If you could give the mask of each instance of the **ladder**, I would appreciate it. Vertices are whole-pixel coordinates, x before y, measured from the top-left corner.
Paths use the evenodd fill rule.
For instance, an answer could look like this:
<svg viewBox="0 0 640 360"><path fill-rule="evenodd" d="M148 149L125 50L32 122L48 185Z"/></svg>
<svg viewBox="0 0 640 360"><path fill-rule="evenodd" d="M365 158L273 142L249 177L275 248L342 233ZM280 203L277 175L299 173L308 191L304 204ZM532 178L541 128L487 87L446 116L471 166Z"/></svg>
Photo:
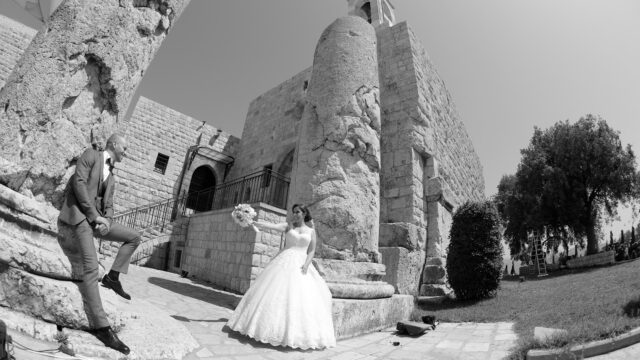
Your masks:
<svg viewBox="0 0 640 360"><path fill-rule="evenodd" d="M533 261L537 268L538 272L538 277L546 276L548 275L546 266L545 253L542 248L542 243L540 234L534 233L533 240Z"/></svg>

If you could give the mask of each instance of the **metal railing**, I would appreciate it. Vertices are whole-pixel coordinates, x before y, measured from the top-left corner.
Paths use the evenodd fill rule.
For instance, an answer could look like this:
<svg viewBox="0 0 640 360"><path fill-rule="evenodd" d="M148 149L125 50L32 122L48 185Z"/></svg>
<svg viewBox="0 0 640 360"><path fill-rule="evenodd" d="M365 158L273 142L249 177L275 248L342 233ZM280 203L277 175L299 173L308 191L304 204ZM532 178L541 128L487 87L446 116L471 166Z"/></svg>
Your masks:
<svg viewBox="0 0 640 360"><path fill-rule="evenodd" d="M152 227L159 226L162 232L165 226L176 218L178 214L183 215L185 212L184 204L187 195L183 195L175 199L168 199L155 203L135 208L115 215L111 220L134 229L141 230L147 229Z"/></svg>
<svg viewBox="0 0 640 360"><path fill-rule="evenodd" d="M290 180L286 177L271 170L262 170L217 186L192 193L184 193L174 199L168 199L155 203L135 208L115 215L111 220L134 229L142 230L157 226L161 227L161 230L178 216L231 207L239 203L247 203L262 202L280 208L286 208Z"/></svg>
<svg viewBox="0 0 640 360"><path fill-rule="evenodd" d="M211 195L207 197L207 201L211 201L211 209L221 209L230 207L240 203L249 203L262 202L280 208L286 208L286 204L290 182L288 178L276 172L269 170L262 170L217 186Z"/></svg>

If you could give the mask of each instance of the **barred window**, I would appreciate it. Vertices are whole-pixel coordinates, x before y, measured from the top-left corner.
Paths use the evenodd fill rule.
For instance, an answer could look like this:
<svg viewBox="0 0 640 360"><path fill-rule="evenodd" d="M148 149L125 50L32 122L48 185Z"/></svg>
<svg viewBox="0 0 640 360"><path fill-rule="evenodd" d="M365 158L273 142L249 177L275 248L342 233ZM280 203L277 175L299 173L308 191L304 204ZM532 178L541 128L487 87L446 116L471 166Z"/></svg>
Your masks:
<svg viewBox="0 0 640 360"><path fill-rule="evenodd" d="M164 175L166 171L167 165L169 160L169 156L159 153L158 154L155 162L154 171Z"/></svg>

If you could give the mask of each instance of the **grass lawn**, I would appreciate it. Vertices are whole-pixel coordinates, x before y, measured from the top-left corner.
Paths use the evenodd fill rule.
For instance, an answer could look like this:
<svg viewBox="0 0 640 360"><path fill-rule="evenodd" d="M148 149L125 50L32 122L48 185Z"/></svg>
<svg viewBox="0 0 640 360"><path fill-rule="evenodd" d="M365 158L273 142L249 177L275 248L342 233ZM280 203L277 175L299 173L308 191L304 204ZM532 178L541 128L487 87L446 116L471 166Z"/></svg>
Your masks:
<svg viewBox="0 0 640 360"><path fill-rule="evenodd" d="M625 314L625 308L639 309L640 305L640 259L603 267L575 270L561 270L551 273L548 277L530 278L521 283L517 278L503 279L495 298L476 302L448 301L438 305L424 305L414 311L413 318L418 319L425 314L434 314L440 321L451 322L491 322L506 321L515 323L514 328L520 339L517 348L513 349L511 359L523 359L527 350L535 348L548 348L569 346L589 341L612 337L636 327L640 327L640 317L630 317ZM541 343L533 339L534 328L538 326L552 328L564 329L568 331L568 336Z"/></svg>

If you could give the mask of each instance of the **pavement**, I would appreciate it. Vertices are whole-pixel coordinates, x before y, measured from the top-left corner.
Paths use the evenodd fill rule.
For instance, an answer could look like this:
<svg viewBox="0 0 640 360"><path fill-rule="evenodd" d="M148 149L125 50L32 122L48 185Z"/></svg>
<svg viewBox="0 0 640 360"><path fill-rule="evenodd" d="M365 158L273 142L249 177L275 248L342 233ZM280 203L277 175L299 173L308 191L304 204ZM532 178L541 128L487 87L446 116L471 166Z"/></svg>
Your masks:
<svg viewBox="0 0 640 360"><path fill-rule="evenodd" d="M494 360L506 358L517 339L512 323L442 323L434 330L417 337L396 334L395 327L348 339L338 340L336 347L322 350L309 350L305 351L267 345L228 330L224 325L240 299L239 295L220 290L207 283L181 277L177 274L132 266L128 275L120 276L125 288L134 297L142 298L165 311L176 320L181 322L196 340L199 346L185 356L182 360L206 360L210 359L257 360L330 359L334 360L421 359L469 359ZM10 331L15 340L21 344L36 350L57 348L57 344L44 342ZM640 358L640 343L594 359L617 359ZM53 359L51 356L22 349L16 344L13 349L16 360L36 360ZM53 354L57 358L70 359L74 358L58 352ZM127 344L127 338L120 338ZM75 357L86 359L91 359L87 357Z"/></svg>

